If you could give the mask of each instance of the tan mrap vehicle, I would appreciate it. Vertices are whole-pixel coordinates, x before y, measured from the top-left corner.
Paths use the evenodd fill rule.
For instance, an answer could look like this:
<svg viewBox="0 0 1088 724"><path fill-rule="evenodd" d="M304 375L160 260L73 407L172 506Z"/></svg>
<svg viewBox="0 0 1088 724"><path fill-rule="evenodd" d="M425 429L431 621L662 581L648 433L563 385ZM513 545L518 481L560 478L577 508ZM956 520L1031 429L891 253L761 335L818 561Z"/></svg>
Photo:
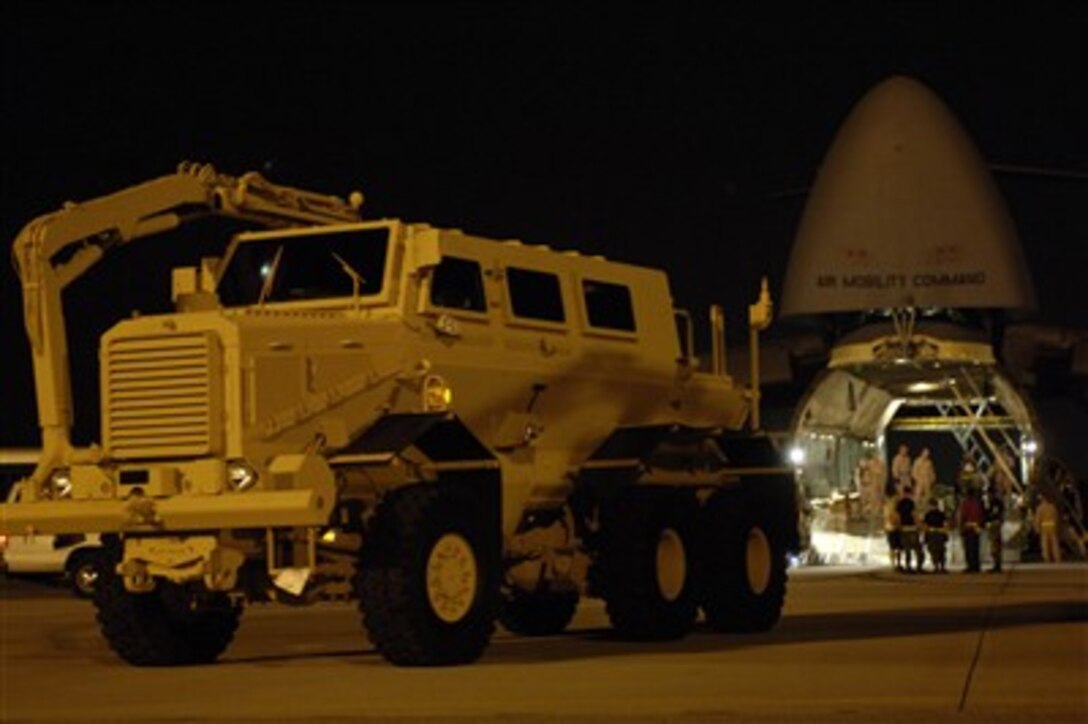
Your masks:
<svg viewBox="0 0 1088 724"><path fill-rule="evenodd" d="M43 440L43 455L16 502L2 507L4 534L98 532L104 541L95 600L102 631L115 653L134 665L210 663L229 645L245 602L274 600L296 604L357 596L368 636L387 660L407 666L474 661L487 646L497 619L513 632L535 636L559 632L570 622L581 595L604 597L612 624L625 636L646 639L679 638L691 628L700 607L714 629L750 631L773 627L784 603L787 551L797 546L794 480L765 436L753 431L758 388L740 389L725 375L723 334L717 324L712 371L700 371L692 349L690 316L674 311L666 276L660 271L391 220L361 221L359 193L351 201L273 185L254 173L235 179L205 166L183 165L177 173L41 217L27 226L14 243L34 367ZM117 323L101 339L102 444L80 449L70 443L71 408L61 291L113 247L175 227L193 214L215 213L262 222L269 230L236 235L221 258L173 271L174 313L134 317ZM754 331L770 321L766 292L750 312Z"/></svg>

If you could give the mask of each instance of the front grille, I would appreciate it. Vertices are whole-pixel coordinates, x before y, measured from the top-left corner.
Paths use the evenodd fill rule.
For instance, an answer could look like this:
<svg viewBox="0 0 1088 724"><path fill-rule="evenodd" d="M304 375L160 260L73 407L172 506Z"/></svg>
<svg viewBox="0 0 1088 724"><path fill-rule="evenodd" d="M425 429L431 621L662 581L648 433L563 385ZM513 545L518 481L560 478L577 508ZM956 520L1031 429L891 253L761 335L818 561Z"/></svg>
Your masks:
<svg viewBox="0 0 1088 724"><path fill-rule="evenodd" d="M113 457L124 459L206 455L217 451L221 434L215 412L221 398L218 347L211 333L193 333L154 337L140 337L109 340L103 354L103 426L105 442Z"/></svg>

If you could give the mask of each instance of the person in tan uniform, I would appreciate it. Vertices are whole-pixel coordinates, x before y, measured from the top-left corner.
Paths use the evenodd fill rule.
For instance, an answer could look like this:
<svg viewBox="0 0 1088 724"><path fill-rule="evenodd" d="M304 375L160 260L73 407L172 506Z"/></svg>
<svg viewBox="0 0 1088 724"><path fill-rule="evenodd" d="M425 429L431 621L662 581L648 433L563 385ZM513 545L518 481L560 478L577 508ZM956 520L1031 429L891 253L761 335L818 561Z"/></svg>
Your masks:
<svg viewBox="0 0 1088 724"><path fill-rule="evenodd" d="M1043 560L1047 562L1061 562L1061 551L1059 534L1060 515L1056 505L1045 495L1040 501L1036 509L1033 523L1040 537Z"/></svg>
<svg viewBox="0 0 1088 724"><path fill-rule="evenodd" d="M1007 503L1010 500L1015 488L1015 478L1017 467L1017 461L1013 453L1007 448L1003 448L1000 453L1003 463L996 466L994 477L997 493L1002 496L1003 501Z"/></svg>
<svg viewBox="0 0 1088 724"><path fill-rule="evenodd" d="M866 456L859 461L856 473L859 497L862 514L867 517L878 515L881 510L881 502L884 490L883 473L883 467L877 456Z"/></svg>
<svg viewBox="0 0 1088 724"><path fill-rule="evenodd" d="M911 467L911 477L913 481L913 489L916 501L921 504L929 500L932 494L933 487L936 482L936 471L928 448L923 448L918 457L914 461Z"/></svg>
<svg viewBox="0 0 1088 724"><path fill-rule="evenodd" d="M904 488L911 484L911 472L912 464L909 449L906 444L901 444L891 463L891 474L896 486L895 494L900 494Z"/></svg>
<svg viewBox="0 0 1088 724"><path fill-rule="evenodd" d="M899 516L896 508L899 496L890 496L885 501L884 512L884 525L891 561L895 570L899 571L903 570L902 562L903 552Z"/></svg>

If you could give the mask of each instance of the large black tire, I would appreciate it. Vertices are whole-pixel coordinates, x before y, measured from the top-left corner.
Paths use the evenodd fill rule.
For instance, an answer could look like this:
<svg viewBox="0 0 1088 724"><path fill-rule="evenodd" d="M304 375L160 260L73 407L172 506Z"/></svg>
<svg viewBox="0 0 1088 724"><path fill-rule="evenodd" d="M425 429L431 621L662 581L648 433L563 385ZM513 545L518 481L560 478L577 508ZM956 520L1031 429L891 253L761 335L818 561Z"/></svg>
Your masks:
<svg viewBox="0 0 1088 724"><path fill-rule="evenodd" d="M574 617L579 600L578 591L550 591L528 592L514 590L504 595L499 620L508 631L525 636L544 636L562 633Z"/></svg>
<svg viewBox="0 0 1088 724"><path fill-rule="evenodd" d="M772 498L735 491L721 491L710 498L701 514L699 551L701 576L702 604L709 625L713 630L743 633L763 632L771 629L779 621L786 594L786 535L783 512L776 509Z"/></svg>
<svg viewBox="0 0 1088 724"><path fill-rule="evenodd" d="M79 598L89 599L93 598L95 586L98 579L100 566L95 559L101 553L96 549L81 549L72 553L66 562L65 568L67 581L74 595Z"/></svg>
<svg viewBox="0 0 1088 724"><path fill-rule="evenodd" d="M198 606L193 594L180 586L162 581L150 593L131 593L125 590L122 579L114 570L116 556L101 555L95 558L99 565L94 594L100 628L111 649L127 662L137 666L172 666L212 663L227 648L238 626L241 608L232 604L225 594L202 593Z"/></svg>
<svg viewBox="0 0 1088 724"><path fill-rule="evenodd" d="M694 523L697 508L693 497L683 491L635 487L622 492L606 506L602 522L601 545L594 572L594 579L606 604L606 609L613 626L622 637L640 640L664 640L681 638L689 632L697 614L697 596L694 571Z"/></svg>
<svg viewBox="0 0 1088 724"><path fill-rule="evenodd" d="M380 505L368 530L355 583L365 629L380 653L392 663L405 666L435 666L461 664L477 660L487 646L494 631L499 599L499 572L497 563L497 530L487 522L483 506L471 492L439 483L410 486L389 493Z"/></svg>

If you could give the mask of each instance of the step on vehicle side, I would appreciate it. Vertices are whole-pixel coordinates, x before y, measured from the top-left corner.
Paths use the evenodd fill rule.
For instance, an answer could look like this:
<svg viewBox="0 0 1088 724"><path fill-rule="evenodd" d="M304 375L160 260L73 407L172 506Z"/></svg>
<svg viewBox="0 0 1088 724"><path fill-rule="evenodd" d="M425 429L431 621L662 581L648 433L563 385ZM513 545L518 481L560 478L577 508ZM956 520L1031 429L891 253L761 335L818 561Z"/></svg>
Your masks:
<svg viewBox="0 0 1088 724"><path fill-rule="evenodd" d="M778 620L786 591L786 555L798 545L794 479L758 425L758 385L742 390L725 373L722 316L716 307L712 370L701 371L692 347L691 316L676 310L662 271L390 219L361 220L358 192L348 201L272 184L255 174L232 178L205 166L182 164L177 173L41 217L28 225L14 242L35 374L44 451L18 502L3 507L2 533L101 533L103 548L94 599L102 632L117 655L138 666L211 662L228 646L246 602L357 598L367 634L388 661L408 666L468 663L483 653L498 622L525 636L553 634L569 625L581 596L602 596L617 632L635 639L672 639L688 633L701 608L713 629L763 631ZM102 444L80 449L70 443L71 409L61 291L111 249L209 212L256 221L268 229L235 235L222 256L172 273L176 312L120 320L101 339ZM752 340L771 318L766 285L751 310Z"/></svg>

